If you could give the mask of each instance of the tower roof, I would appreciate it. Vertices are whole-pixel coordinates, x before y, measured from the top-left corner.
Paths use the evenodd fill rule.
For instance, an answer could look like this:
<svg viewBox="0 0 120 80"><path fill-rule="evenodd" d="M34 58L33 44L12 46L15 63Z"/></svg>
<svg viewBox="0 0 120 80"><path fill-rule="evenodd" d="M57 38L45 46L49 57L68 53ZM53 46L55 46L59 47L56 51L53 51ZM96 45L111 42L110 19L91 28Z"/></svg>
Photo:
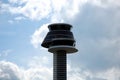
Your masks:
<svg viewBox="0 0 120 80"><path fill-rule="evenodd" d="M69 24L63 23L56 23L52 24L48 26L49 30L69 30L73 27Z"/></svg>

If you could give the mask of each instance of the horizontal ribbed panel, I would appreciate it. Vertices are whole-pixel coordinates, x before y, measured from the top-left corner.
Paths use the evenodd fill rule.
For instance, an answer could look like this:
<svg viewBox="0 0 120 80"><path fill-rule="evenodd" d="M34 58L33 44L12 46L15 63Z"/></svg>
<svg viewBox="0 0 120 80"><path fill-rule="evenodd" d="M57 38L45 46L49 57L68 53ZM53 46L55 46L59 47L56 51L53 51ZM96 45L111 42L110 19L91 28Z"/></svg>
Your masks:
<svg viewBox="0 0 120 80"><path fill-rule="evenodd" d="M54 79L52 80L66 80L67 79L66 76L67 75L66 72L66 52L64 51L59 51L56 53L54 53L54 59L53 57L54 61L54 64L53 62L54 67L53 72L54 70L53 74L54 78L53 76Z"/></svg>

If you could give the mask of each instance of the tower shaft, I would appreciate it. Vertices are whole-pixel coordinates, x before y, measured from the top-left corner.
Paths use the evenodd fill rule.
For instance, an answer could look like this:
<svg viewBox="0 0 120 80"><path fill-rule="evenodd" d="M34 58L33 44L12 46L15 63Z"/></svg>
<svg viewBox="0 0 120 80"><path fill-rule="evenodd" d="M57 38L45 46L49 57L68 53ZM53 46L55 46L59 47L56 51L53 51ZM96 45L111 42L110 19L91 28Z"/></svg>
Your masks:
<svg viewBox="0 0 120 80"><path fill-rule="evenodd" d="M62 50L61 50L57 51L57 52L53 54L53 60L54 58L53 63L53 67L54 65L53 72L53 80L67 80L67 74L66 71L67 71L66 67L67 69L66 65L67 61L66 60L67 56L66 58L66 51Z"/></svg>

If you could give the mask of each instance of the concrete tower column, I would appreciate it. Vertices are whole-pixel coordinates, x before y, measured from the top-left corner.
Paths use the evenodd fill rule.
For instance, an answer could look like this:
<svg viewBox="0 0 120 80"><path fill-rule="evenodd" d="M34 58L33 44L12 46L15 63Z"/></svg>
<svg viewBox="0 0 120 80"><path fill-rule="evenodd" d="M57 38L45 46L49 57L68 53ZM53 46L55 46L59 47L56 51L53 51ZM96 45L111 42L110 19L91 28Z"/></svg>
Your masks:
<svg viewBox="0 0 120 80"><path fill-rule="evenodd" d="M53 66L54 66L53 70L54 68L53 73L53 80L67 80L67 72L66 74L67 70L67 65L66 67L67 62L66 59L67 61L66 57L67 59L66 51L62 50L61 50L57 51L57 52L53 54Z"/></svg>

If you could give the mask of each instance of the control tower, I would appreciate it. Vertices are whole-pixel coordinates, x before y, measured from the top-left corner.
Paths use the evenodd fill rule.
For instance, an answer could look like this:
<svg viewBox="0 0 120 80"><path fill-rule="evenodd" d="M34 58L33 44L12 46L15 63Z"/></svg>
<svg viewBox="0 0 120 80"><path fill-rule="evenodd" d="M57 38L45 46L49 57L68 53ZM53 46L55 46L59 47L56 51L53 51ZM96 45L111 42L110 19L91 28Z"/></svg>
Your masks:
<svg viewBox="0 0 120 80"><path fill-rule="evenodd" d="M66 67L67 61L66 62L67 58L67 54L72 53L74 53L78 51L75 47L75 40L73 35L71 31L72 26L70 24L62 23L56 23L48 25L49 31L47 34L47 35L41 45L43 47L48 48L48 51L52 53L53 53L53 80L67 80L67 65Z"/></svg>

